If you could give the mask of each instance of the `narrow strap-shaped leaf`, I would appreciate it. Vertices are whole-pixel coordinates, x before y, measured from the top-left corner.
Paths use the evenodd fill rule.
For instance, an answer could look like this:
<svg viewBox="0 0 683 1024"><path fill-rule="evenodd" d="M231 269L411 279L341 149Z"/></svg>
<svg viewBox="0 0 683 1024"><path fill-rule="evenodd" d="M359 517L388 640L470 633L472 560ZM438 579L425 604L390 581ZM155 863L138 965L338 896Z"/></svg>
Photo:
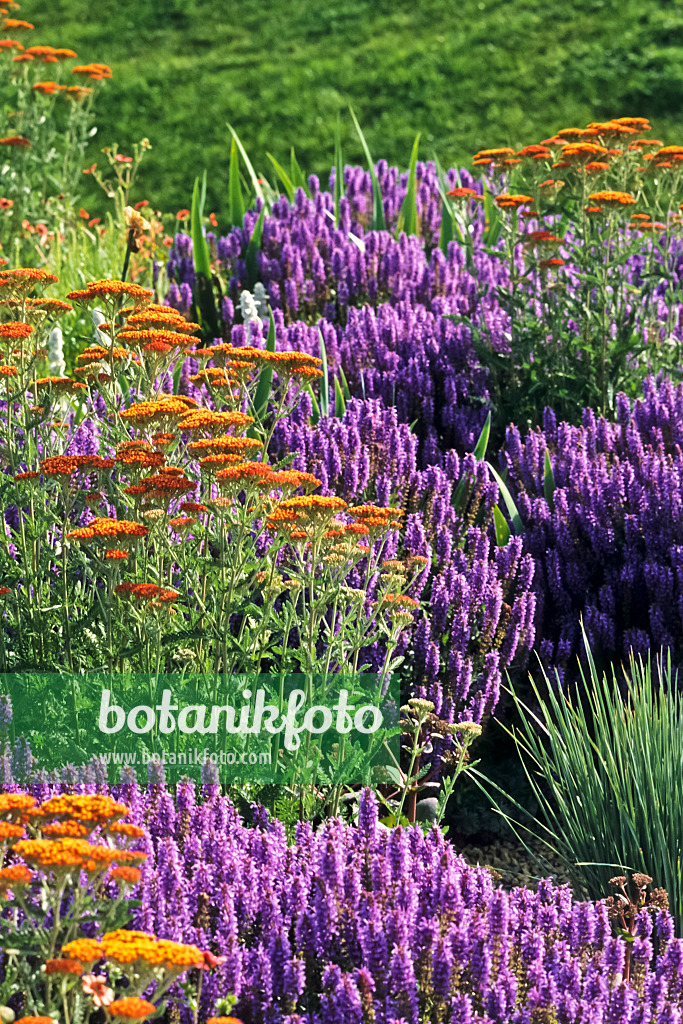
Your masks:
<svg viewBox="0 0 683 1024"><path fill-rule="evenodd" d="M241 187L239 165L239 157L235 138L232 138L231 143L228 190L229 192L229 215L231 227L242 227L245 209L245 205Z"/></svg>
<svg viewBox="0 0 683 1024"><path fill-rule="evenodd" d="M373 161L365 138L351 106L349 109L362 145L367 161L372 183L373 201L372 230L386 230L386 222L384 212L382 195L377 178Z"/></svg>
<svg viewBox="0 0 683 1024"><path fill-rule="evenodd" d="M311 418L311 425L315 426L319 423L321 415L320 410L320 406L310 385L307 385L305 389L306 393L310 396L313 410Z"/></svg>
<svg viewBox="0 0 683 1024"><path fill-rule="evenodd" d="M183 361L179 360L178 364L175 368L173 374L173 394L178 394L179 390L179 386L183 365Z"/></svg>
<svg viewBox="0 0 683 1024"><path fill-rule="evenodd" d="M200 187L200 195L199 199L200 209L203 212L205 208L206 201L207 187L207 170L205 169L202 176Z"/></svg>
<svg viewBox="0 0 683 1024"><path fill-rule="evenodd" d="M556 487L553 471L547 447L544 456L544 473L543 486L544 496L551 512L554 512L554 494Z"/></svg>
<svg viewBox="0 0 683 1024"><path fill-rule="evenodd" d="M499 547L503 547L508 544L511 534L510 529L498 505L495 505L493 511L495 532L496 536L496 542Z"/></svg>
<svg viewBox="0 0 683 1024"><path fill-rule="evenodd" d="M344 166L342 157L341 134L341 121L338 115L335 133L334 161L335 171L334 208L335 225L339 225L339 205L341 197L344 195Z"/></svg>
<svg viewBox="0 0 683 1024"><path fill-rule="evenodd" d="M344 415L346 407L346 401L339 381L336 376L334 380L335 400L335 418L342 419Z"/></svg>
<svg viewBox="0 0 683 1024"><path fill-rule="evenodd" d="M248 281L251 290L258 280L258 255L261 245L266 208L264 205L260 212L248 244L245 257Z"/></svg>
<svg viewBox="0 0 683 1024"><path fill-rule="evenodd" d="M267 198L259 180L255 172L252 164L236 132L230 123L226 123L235 141L247 169L256 195L268 206Z"/></svg>
<svg viewBox="0 0 683 1024"><path fill-rule="evenodd" d="M348 403L351 397L350 389L344 372L342 367L340 366L338 371L341 382L343 396Z"/></svg>
<svg viewBox="0 0 683 1024"><path fill-rule="evenodd" d="M442 216L440 229L439 246L444 255L448 255L448 244L456 239L462 245L468 247L468 259L471 246L471 239L465 230L464 225L455 214L453 207L446 194L443 184L444 176L438 160L435 154L433 157L437 171L437 182L439 194L442 202Z"/></svg>
<svg viewBox="0 0 683 1024"><path fill-rule="evenodd" d="M193 260L195 271L194 303L197 317L201 323L203 344L211 344L215 338L220 336L219 318L211 278L210 251L202 227L202 209L199 179L196 177L193 192L190 223L193 248Z"/></svg>
<svg viewBox="0 0 683 1024"><path fill-rule="evenodd" d="M397 239L402 231L409 235L416 235L418 227L417 200L417 187L416 168L420 136L419 131L413 143L410 160L408 173L407 192L401 207L399 214L396 232Z"/></svg>
<svg viewBox="0 0 683 1024"><path fill-rule="evenodd" d="M266 416L272 387L273 371L272 364L267 364L261 369L253 404L253 414L256 420L260 424ZM266 351L271 352L275 351L276 340L275 323L272 310L269 306L269 327L266 342Z"/></svg>
<svg viewBox="0 0 683 1024"><path fill-rule="evenodd" d="M525 528L510 492L499 473L495 469L488 461L487 465L497 483L509 514L511 518L513 529L516 535L520 536L525 533Z"/></svg>
<svg viewBox="0 0 683 1024"><path fill-rule="evenodd" d="M321 381L320 402L320 411L322 416L326 418L329 416L329 379L326 349L322 329L318 328L319 337L320 353L322 364L323 377Z"/></svg>
<svg viewBox="0 0 683 1024"><path fill-rule="evenodd" d="M301 187L310 199L310 190L305 176L296 158L294 147L292 145L290 153L290 176L295 188Z"/></svg>
<svg viewBox="0 0 683 1024"><path fill-rule="evenodd" d="M203 206L201 198L200 180L196 177L193 191L191 215L191 229L193 248L193 260L196 271L210 276L211 271L210 262L210 252L202 228Z"/></svg>
<svg viewBox="0 0 683 1024"><path fill-rule="evenodd" d="M278 161L268 152L266 155L271 162L278 176L282 182L290 202L294 202L295 190L295 186L290 177Z"/></svg>
<svg viewBox="0 0 683 1024"><path fill-rule="evenodd" d="M482 246L494 246L496 243L501 233L503 225L502 217L498 208L495 204L493 194L484 186L484 193L485 229L482 238Z"/></svg>
<svg viewBox="0 0 683 1024"><path fill-rule="evenodd" d="M491 423L491 412L489 411L485 423L473 452L474 457L479 461L483 461L485 458L489 439Z"/></svg>

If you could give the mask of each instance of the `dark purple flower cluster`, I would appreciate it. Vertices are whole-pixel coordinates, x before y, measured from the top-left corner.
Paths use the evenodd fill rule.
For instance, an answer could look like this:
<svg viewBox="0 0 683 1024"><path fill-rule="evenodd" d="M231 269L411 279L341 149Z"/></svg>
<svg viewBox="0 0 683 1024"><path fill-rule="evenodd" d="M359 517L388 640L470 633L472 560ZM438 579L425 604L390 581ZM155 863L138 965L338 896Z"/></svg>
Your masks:
<svg viewBox="0 0 683 1024"><path fill-rule="evenodd" d="M619 662L628 658L629 649L640 655L651 649L671 648L676 663L683 661L683 457L679 441L683 433L683 387L647 380L643 398L633 403L619 396L617 422L611 423L586 410L581 427L558 423L548 410L543 429L522 437L516 428L509 429L503 454L522 519L526 526L525 548L536 561L537 631L539 652L546 664L559 667L561 675L573 657L582 652L581 619L596 658ZM556 487L549 504L544 495L544 458L548 451Z"/></svg>
<svg viewBox="0 0 683 1024"><path fill-rule="evenodd" d="M298 413L301 422L280 424L275 443L279 454L296 453L293 467L314 472L323 483L323 489L354 502L372 501L383 505L394 499L405 512L402 554L425 556L428 564L418 579L418 592L426 610L415 630L410 655L412 692L434 702L437 712L450 721L464 709L466 717L479 722L484 714L493 710L498 700L502 672L514 661L522 663L534 640L534 597L531 591L533 564L517 537L501 548L493 544L486 530L499 495L485 465L470 455L460 458L454 450L441 457L434 449L435 464L419 470L417 439L406 424L399 423L396 409L386 409L381 400L350 401L343 419L325 418L315 428L306 424L306 406Z"/></svg>
<svg viewBox="0 0 683 1024"><path fill-rule="evenodd" d="M288 844L283 825L258 807L253 826L248 827L216 787L206 786L201 799L192 784L181 783L174 798L162 783L141 789L133 780L111 791L131 808L130 820L145 827L149 837L138 844L150 855L143 866L133 927L175 940L194 943L228 960L204 979L199 1020L213 1013L217 1000L231 992L238 998L233 1012L246 1024L503 1024L535 1024L546 1021L581 1024L679 1024L683 1019L683 941L675 938L668 912L640 912L632 945L629 982L624 982L626 943L612 935L606 904L575 901L569 889L543 879L536 892L521 887L508 892L497 887L488 869L466 865L436 828L426 834L418 828L387 829L379 823L376 797L368 790L361 795L356 828L333 818L316 830L308 824L297 825L293 846ZM42 800L52 791L43 785L35 790Z"/></svg>

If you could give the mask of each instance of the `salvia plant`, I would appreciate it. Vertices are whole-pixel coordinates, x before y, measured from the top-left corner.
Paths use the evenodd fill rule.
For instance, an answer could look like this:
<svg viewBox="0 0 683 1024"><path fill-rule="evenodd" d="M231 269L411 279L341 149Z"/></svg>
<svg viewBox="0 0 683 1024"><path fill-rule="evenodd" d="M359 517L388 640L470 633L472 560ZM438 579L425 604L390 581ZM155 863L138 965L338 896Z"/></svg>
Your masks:
<svg viewBox="0 0 683 1024"><path fill-rule="evenodd" d="M425 834L417 827L385 828L378 819L378 803L370 790L362 792L355 826L331 818L318 829L300 823L293 844L287 842L282 824L257 807L245 822L208 776L201 790L183 783L173 795L158 776L148 787L129 781L110 792L115 801L127 800L130 821L145 829L145 838L134 844L149 855L141 864L128 949L138 933L166 935L170 943L211 950L216 969L203 973L198 1013L201 1022L214 1013L224 993L234 994L233 1011L243 1023L335 1024L339 1021L424 1024L526 1024L530 1021L667 1024L681 1020L680 968L683 948L661 899L642 895L646 876L634 877L623 929L614 913L615 897L595 903L575 900L568 888L543 879L535 893L520 886L509 893L496 886L488 869L468 866L436 827ZM191 1023L196 1010L174 985L180 1022ZM44 782L37 787L43 803L52 800L59 787ZM93 773L86 792L99 791Z"/></svg>
<svg viewBox="0 0 683 1024"><path fill-rule="evenodd" d="M194 945L162 939L130 928L132 906L129 892L141 881L140 865L149 854L133 848L144 836L143 828L124 821L129 808L106 795L58 795L39 803L30 794L6 793L0 795L0 900L5 910L0 915L0 934L3 965L0 998L6 1020L13 1020L16 1012L5 1004L12 1002L24 1020L88 1021L102 1015L108 1021L143 1020L167 1007L171 986L185 990L185 1003L191 999L190 986L196 986L196 977L225 961Z"/></svg>

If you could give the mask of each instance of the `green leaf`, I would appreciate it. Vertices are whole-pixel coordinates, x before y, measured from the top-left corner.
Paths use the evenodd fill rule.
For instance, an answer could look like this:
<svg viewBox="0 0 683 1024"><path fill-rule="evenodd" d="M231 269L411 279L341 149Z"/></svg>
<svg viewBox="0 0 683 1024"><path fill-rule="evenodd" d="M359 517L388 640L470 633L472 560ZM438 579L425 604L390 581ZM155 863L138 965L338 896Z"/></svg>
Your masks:
<svg viewBox="0 0 683 1024"><path fill-rule="evenodd" d="M342 156L341 135L341 121L338 115L335 133L334 161L335 171L334 208L335 224L339 225L339 205L341 197L344 195L344 168Z"/></svg>
<svg viewBox="0 0 683 1024"><path fill-rule="evenodd" d="M231 226L242 227L245 209L245 205L241 187L239 165L239 157L235 137L231 141L231 146L229 170L229 217Z"/></svg>
<svg viewBox="0 0 683 1024"><path fill-rule="evenodd" d="M450 204L445 195L442 195L442 216L440 228L439 247L443 253L447 256L449 243L454 241L457 229Z"/></svg>
<svg viewBox="0 0 683 1024"><path fill-rule="evenodd" d="M291 179L295 188L302 188L308 197L310 198L310 190L305 176L296 159L294 147L292 145L290 153L290 157Z"/></svg>
<svg viewBox="0 0 683 1024"><path fill-rule="evenodd" d="M511 518L513 529L516 535L520 536L525 533L525 529L516 506L508 489L502 478L490 462L487 462L488 467L497 483L509 514Z"/></svg>
<svg viewBox="0 0 683 1024"><path fill-rule="evenodd" d="M203 198L206 193L206 178L207 174L206 169L203 174L203 180L201 186L198 176L195 180L193 192L191 215L191 228L193 247L193 255L195 270L208 276L211 274L209 246L206 241L202 227L203 209Z"/></svg>
<svg viewBox="0 0 683 1024"><path fill-rule="evenodd" d="M507 545L511 535L511 531L498 505L495 505L493 511L495 532L496 536L496 542L499 547L503 547Z"/></svg>
<svg viewBox="0 0 683 1024"><path fill-rule="evenodd" d="M547 447L544 456L544 469L543 490L545 499L552 513L554 510L554 494L556 487L554 475Z"/></svg>
<svg viewBox="0 0 683 1024"><path fill-rule="evenodd" d="M335 418L342 419L344 415L346 407L346 401L339 381L336 376L334 380L335 402Z"/></svg>
<svg viewBox="0 0 683 1024"><path fill-rule="evenodd" d="M236 143L249 174L255 194L264 202L264 205L268 206L267 198L255 172L252 164L237 134L231 125L228 122L227 125Z"/></svg>
<svg viewBox="0 0 683 1024"><path fill-rule="evenodd" d="M267 413L269 399L272 387L273 371L272 365L267 364L261 370L253 403L254 417L258 423L262 423ZM265 349L271 353L275 351L276 337L275 324L272 310L269 306L269 326Z"/></svg>
<svg viewBox="0 0 683 1024"><path fill-rule="evenodd" d="M368 146L362 131L351 106L349 109L362 145L367 160L372 182L373 200L372 230L386 230L386 222L384 212L382 195L376 175L375 168Z"/></svg>
<svg viewBox="0 0 683 1024"><path fill-rule="evenodd" d="M419 131L412 146L408 175L407 192L399 213L396 234L397 239L402 231L409 235L416 235L418 230L417 193L417 187L416 168L420 135Z"/></svg>
<svg viewBox="0 0 683 1024"><path fill-rule="evenodd" d="M325 344L322 330L318 328L320 350L320 354L322 361L322 367L323 377L321 382L320 399L320 411L322 416L326 418L329 416L329 380L328 367Z"/></svg>
<svg viewBox="0 0 683 1024"><path fill-rule="evenodd" d="M182 371L183 365L183 360L179 360L178 364L175 368L173 374L173 394L178 394L180 379ZM126 402L126 406L128 406L128 399Z"/></svg>
<svg viewBox="0 0 683 1024"><path fill-rule="evenodd" d="M499 208L495 204L493 195L485 186L483 196L484 200L485 222L485 229L482 236L482 246L494 246L499 238L502 231L503 223Z"/></svg>
<svg viewBox="0 0 683 1024"><path fill-rule="evenodd" d="M261 245L266 208L267 207L263 206L256 222L246 250L245 259L249 288L252 289L258 280L258 255Z"/></svg>
<svg viewBox="0 0 683 1024"><path fill-rule="evenodd" d="M215 338L221 335L218 312L211 277L210 252L202 227L203 206L201 197L206 194L206 171L204 171L204 181L200 192L199 178L195 179L192 201L190 224L193 247L193 261L195 270L194 303L197 317L201 325L203 344L211 344Z"/></svg>
<svg viewBox="0 0 683 1024"><path fill-rule="evenodd" d="M438 188L442 204L442 217L440 231L439 246L444 255L448 255L448 244L457 238L458 242L466 248L469 269L472 248L471 239L464 224L456 214L443 186L444 174L435 154L433 158L436 166Z"/></svg>
<svg viewBox="0 0 683 1024"><path fill-rule="evenodd" d="M283 184L289 200L290 202L294 202L295 188L293 181L278 161L268 152L266 155L270 160L275 170Z"/></svg>
<svg viewBox="0 0 683 1024"><path fill-rule="evenodd" d="M311 424L314 426L319 423L321 414L320 411L320 406L310 385L307 385L304 390L308 393L311 399L313 410L311 418Z"/></svg>
<svg viewBox="0 0 683 1024"><path fill-rule="evenodd" d="M344 372L342 367L340 366L338 371L341 382L342 392L344 397L347 402L350 400L351 396L350 389Z"/></svg>
<svg viewBox="0 0 683 1024"><path fill-rule="evenodd" d="M489 439L491 424L491 412L489 411L487 418L473 453L474 457L479 461L483 461L485 458Z"/></svg>
<svg viewBox="0 0 683 1024"><path fill-rule="evenodd" d="M127 408L130 404L130 387L128 382L126 373L120 373L117 378L117 382L124 398L124 403ZM179 365L182 369L182 360ZM174 387L174 393L176 393L176 389Z"/></svg>

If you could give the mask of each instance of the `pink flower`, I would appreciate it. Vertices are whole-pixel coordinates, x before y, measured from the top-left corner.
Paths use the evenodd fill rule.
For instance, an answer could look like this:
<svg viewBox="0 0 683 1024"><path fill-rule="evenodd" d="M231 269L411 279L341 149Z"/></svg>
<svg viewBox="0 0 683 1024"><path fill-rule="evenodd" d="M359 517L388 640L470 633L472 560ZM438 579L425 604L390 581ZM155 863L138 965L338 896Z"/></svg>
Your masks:
<svg viewBox="0 0 683 1024"><path fill-rule="evenodd" d="M203 969L211 969L222 965L227 962L228 958L227 956L216 956L209 951L203 951L204 960Z"/></svg>
<svg viewBox="0 0 683 1024"><path fill-rule="evenodd" d="M132 163L134 158L120 154L114 155L114 161L122 163Z"/></svg>
<svg viewBox="0 0 683 1024"><path fill-rule="evenodd" d="M111 988L107 987L105 977L91 974L82 976L82 985L84 993L93 997L93 1002L96 1008L109 1006L114 1001L114 994Z"/></svg>

